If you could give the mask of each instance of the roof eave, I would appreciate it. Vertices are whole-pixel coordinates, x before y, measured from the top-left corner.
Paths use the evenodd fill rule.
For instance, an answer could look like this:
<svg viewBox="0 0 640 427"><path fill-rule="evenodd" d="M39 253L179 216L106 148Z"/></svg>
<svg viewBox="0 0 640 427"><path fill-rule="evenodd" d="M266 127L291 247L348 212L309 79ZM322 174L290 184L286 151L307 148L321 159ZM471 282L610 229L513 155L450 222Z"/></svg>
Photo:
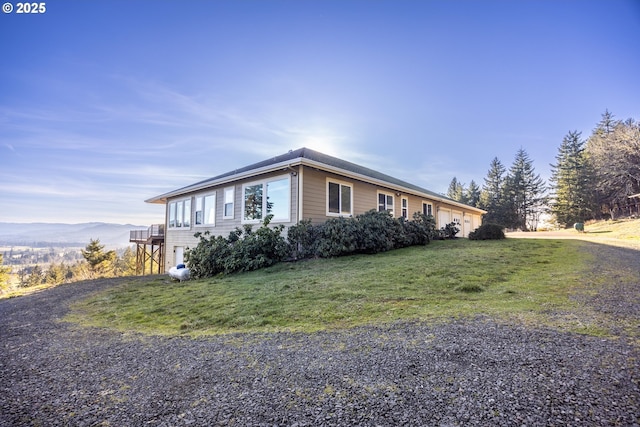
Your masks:
<svg viewBox="0 0 640 427"><path fill-rule="evenodd" d="M462 208L474 210L481 214L487 213L486 211L432 194L423 192L417 190L359 173L350 171L321 162L303 157L298 157L271 165L227 176L217 180L211 180L205 181L162 194L156 197L145 200L146 203L157 204L166 204L169 198L176 197L206 189L215 186L223 185L227 183L254 176L288 168L293 166L304 165L331 172L358 180L375 184L397 191L422 197Z"/></svg>
<svg viewBox="0 0 640 427"><path fill-rule="evenodd" d="M168 199L191 193L215 186L223 185L227 183L254 176L279 170L298 165L301 163L302 158L297 158L285 161L275 164L227 176L217 180L209 180L205 181L162 194L153 198L145 200L145 203L166 204Z"/></svg>

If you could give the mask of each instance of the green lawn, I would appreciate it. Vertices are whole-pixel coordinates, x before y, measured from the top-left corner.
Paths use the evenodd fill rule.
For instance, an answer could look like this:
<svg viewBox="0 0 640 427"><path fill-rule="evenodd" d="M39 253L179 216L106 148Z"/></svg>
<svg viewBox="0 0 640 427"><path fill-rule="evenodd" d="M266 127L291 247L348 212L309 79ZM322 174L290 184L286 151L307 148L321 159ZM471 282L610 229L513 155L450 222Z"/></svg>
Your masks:
<svg viewBox="0 0 640 427"><path fill-rule="evenodd" d="M570 290L579 284L590 260L579 250L580 242L564 240L511 240L478 242L461 239L453 241L436 241L424 247L415 247L374 255L365 255L282 264L254 272L179 283L157 275L142 283L138 281L117 287L74 305L68 320L87 325L153 334L187 334L195 336L236 332L293 331L313 331L400 320L440 320L485 314L497 319L546 322L551 318L547 313L567 312L575 308L568 296Z"/></svg>

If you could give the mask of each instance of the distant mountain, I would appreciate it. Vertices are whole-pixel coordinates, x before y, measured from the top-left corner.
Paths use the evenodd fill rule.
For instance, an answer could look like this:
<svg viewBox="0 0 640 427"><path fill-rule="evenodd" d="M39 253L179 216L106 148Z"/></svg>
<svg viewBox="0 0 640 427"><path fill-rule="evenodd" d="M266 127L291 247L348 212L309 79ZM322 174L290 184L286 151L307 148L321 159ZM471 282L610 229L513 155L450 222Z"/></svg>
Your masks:
<svg viewBox="0 0 640 427"><path fill-rule="evenodd" d="M50 223L6 223L0 222L0 246L28 246L33 247L64 246L83 247L87 245L91 239L99 239L102 244L110 248L119 247L129 246L129 231L134 230L147 229L147 226L139 226L127 224L116 224L97 222L74 224Z"/></svg>

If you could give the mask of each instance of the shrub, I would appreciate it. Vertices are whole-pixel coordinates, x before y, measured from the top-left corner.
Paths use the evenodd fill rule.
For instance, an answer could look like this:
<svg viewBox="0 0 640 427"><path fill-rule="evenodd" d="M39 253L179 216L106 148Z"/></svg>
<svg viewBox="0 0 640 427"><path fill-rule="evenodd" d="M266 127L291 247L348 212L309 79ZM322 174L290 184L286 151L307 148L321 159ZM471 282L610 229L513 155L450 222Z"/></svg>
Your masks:
<svg viewBox="0 0 640 427"><path fill-rule="evenodd" d="M456 223L452 222L448 224L442 229L442 233L445 239L455 239L457 234L460 230L457 225Z"/></svg>
<svg viewBox="0 0 640 427"><path fill-rule="evenodd" d="M405 221L404 218L395 219L386 211L380 212L372 210L355 217L346 218L342 217L329 219L323 225L313 226L309 220L301 221L298 225L290 227L288 237L296 258L321 257L334 257L357 253L366 253L370 254L408 246L428 244L433 238L435 231L435 222L432 216L427 216L420 213L414 214L413 221Z"/></svg>
<svg viewBox="0 0 640 427"><path fill-rule="evenodd" d="M399 221L395 220L389 212L385 211L380 212L371 210L356 217L358 228L356 236L357 244L357 252L370 254L387 251L393 249L396 245L399 236L404 233L404 229Z"/></svg>
<svg viewBox="0 0 640 427"><path fill-rule="evenodd" d="M313 226L310 219L305 220L301 220L297 225L291 226L288 230L287 238L292 249L292 255L294 259L305 258L310 258L316 256L322 230L322 226Z"/></svg>
<svg viewBox="0 0 640 427"><path fill-rule="evenodd" d="M186 251L186 260L193 278L211 277L223 273L227 274L242 271L250 271L266 267L285 259L290 255L291 249L282 235L284 226L280 225L272 228L267 227L273 215L269 215L255 233L250 225L245 225L243 229L237 228L229 234L228 238L217 236L208 238L209 232L194 234L200 238L198 245L194 248Z"/></svg>
<svg viewBox="0 0 640 427"><path fill-rule="evenodd" d="M351 254L356 252L358 248L358 236L360 229L358 222L353 218L347 218L342 217L329 219L322 225L319 234L319 241L316 251L316 255L320 257L333 257Z"/></svg>
<svg viewBox="0 0 640 427"><path fill-rule="evenodd" d="M468 236L470 240L494 240L505 239L505 235L502 226L495 224L488 223L482 225L472 232Z"/></svg>

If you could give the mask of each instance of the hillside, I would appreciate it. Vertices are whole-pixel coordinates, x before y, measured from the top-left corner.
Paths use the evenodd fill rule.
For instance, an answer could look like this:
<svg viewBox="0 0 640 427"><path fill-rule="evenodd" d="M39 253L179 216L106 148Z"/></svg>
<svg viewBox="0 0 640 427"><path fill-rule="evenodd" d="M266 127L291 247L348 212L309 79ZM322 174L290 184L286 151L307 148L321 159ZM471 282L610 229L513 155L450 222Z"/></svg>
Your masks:
<svg viewBox="0 0 640 427"><path fill-rule="evenodd" d="M122 247L129 245L129 230L146 229L148 226L139 226L128 224L117 224L97 222L74 224L52 223L6 223L0 222L0 246L22 246L37 247L60 246L71 246L78 247L85 246L92 239L99 239L101 243L109 247Z"/></svg>

